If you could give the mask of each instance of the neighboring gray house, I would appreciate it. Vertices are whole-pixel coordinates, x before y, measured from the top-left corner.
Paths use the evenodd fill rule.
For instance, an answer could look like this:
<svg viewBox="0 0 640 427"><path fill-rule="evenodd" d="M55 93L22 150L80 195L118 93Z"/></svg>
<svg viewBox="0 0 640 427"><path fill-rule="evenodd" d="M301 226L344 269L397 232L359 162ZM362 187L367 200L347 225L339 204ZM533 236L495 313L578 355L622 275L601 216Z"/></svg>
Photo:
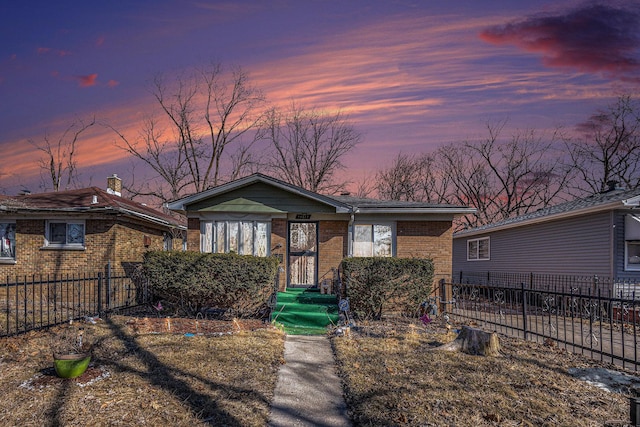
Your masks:
<svg viewBox="0 0 640 427"><path fill-rule="evenodd" d="M560 204L521 216L484 226L455 233L453 237L453 278L460 278L462 274L483 272L526 273L557 275L595 276L636 281L640 279L640 189L630 190L612 189L606 192Z"/></svg>

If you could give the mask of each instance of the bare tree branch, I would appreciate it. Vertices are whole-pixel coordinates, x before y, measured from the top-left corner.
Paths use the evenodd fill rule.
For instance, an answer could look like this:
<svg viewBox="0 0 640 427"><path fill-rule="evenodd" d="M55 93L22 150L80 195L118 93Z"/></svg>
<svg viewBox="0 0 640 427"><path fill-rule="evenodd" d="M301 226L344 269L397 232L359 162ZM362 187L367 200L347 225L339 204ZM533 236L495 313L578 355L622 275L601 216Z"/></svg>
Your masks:
<svg viewBox="0 0 640 427"><path fill-rule="evenodd" d="M66 176L65 188L70 188L73 183L77 183L78 179L77 151L77 144L81 134L91 127L97 122L94 116L90 121L85 122L81 119L76 120L70 125L66 129L55 141L46 133L40 143L33 140L28 140L35 148L45 154L37 161L44 175L42 177L43 185L46 190L50 186L56 192L60 190L62 183Z"/></svg>

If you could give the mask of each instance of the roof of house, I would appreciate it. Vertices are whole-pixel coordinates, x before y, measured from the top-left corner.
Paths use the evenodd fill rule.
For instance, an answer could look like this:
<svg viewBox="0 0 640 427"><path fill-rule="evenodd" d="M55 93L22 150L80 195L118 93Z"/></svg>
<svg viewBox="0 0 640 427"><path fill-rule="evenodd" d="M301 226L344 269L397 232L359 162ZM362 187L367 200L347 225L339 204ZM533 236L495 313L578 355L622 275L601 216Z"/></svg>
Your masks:
<svg viewBox="0 0 640 427"><path fill-rule="evenodd" d="M81 189L35 194L26 194L15 196L0 195L0 212L12 212L29 213L41 212L105 214L112 214L116 213L138 218L143 220L170 227L185 228L184 220L177 219L172 216L149 207L144 204L130 200L96 187L90 187Z"/></svg>
<svg viewBox="0 0 640 427"><path fill-rule="evenodd" d="M183 198L169 203L168 206L170 210L186 211L188 205L196 203L205 199L260 182L268 184L281 189L336 208L336 213L431 213L461 214L474 213L475 209L461 206L420 202L388 201L374 199L353 197L349 195L330 196L319 194L263 174L257 173Z"/></svg>
<svg viewBox="0 0 640 427"><path fill-rule="evenodd" d="M460 231L454 234L454 237L465 236L527 225L596 212L617 209L640 207L640 187L639 189L625 190L618 189L596 194L583 198L576 199L553 206L541 209L519 216L474 228Z"/></svg>

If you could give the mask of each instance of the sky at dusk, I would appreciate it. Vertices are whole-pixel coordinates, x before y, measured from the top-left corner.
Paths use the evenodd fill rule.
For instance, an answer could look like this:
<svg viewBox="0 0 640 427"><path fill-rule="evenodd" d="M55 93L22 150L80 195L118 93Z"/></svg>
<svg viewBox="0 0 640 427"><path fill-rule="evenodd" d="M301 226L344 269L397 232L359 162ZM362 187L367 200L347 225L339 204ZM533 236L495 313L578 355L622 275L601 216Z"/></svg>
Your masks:
<svg viewBox="0 0 640 427"><path fill-rule="evenodd" d="M345 160L354 181L388 164L398 152L415 153L433 150L442 145L486 136L486 123L508 120L505 136L520 129L550 131L558 125L570 129L623 94L640 96L640 1L579 1L451 0L445 1L375 0L298 0L242 1L135 0L123 2L37 1L4 2L0 9L0 145L3 159L0 169L0 190L12 195L25 188L39 192L39 153L30 142L57 135L76 120L95 118L133 136L144 118L158 110L148 85L156 74L176 75L213 62L242 67L271 104L285 106L294 100L302 106L346 112L364 139ZM126 181L132 165L125 152L114 147L115 136L107 128L95 126L82 135L76 154L84 184L104 187L107 176L116 173Z"/></svg>

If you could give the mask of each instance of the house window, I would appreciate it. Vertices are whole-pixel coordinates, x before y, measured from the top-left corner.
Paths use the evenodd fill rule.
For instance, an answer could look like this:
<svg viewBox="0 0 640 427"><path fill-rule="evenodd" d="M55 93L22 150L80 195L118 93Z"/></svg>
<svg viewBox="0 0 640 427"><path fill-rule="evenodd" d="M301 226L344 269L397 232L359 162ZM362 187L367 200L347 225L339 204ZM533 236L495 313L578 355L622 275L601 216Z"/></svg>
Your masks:
<svg viewBox="0 0 640 427"><path fill-rule="evenodd" d="M474 239L467 240L467 260L469 261L490 260L490 240L489 236L484 238Z"/></svg>
<svg viewBox="0 0 640 427"><path fill-rule="evenodd" d="M11 222L7 222L5 223L0 223L0 263L5 262L15 262L16 240L16 224Z"/></svg>
<svg viewBox="0 0 640 427"><path fill-rule="evenodd" d="M45 235L45 246L53 248L76 249L84 249L85 237L85 226L84 222L58 221L48 221L46 226Z"/></svg>
<svg viewBox="0 0 640 427"><path fill-rule="evenodd" d="M632 271L640 271L640 218L634 214L627 214L625 217L625 270Z"/></svg>
<svg viewBox="0 0 640 427"><path fill-rule="evenodd" d="M636 270L640 271L640 241L626 241L626 270Z"/></svg>
<svg viewBox="0 0 640 427"><path fill-rule="evenodd" d="M173 250L173 238L171 234L167 233L163 233L163 250L165 251L169 251Z"/></svg>
<svg viewBox="0 0 640 427"><path fill-rule="evenodd" d="M207 221L202 223L201 230L201 251L209 253L237 253L243 255L268 256L269 250L270 222L258 221Z"/></svg>
<svg viewBox="0 0 640 427"><path fill-rule="evenodd" d="M371 224L358 224L354 226L354 232L353 257L391 257L393 254L393 229L391 225Z"/></svg>

